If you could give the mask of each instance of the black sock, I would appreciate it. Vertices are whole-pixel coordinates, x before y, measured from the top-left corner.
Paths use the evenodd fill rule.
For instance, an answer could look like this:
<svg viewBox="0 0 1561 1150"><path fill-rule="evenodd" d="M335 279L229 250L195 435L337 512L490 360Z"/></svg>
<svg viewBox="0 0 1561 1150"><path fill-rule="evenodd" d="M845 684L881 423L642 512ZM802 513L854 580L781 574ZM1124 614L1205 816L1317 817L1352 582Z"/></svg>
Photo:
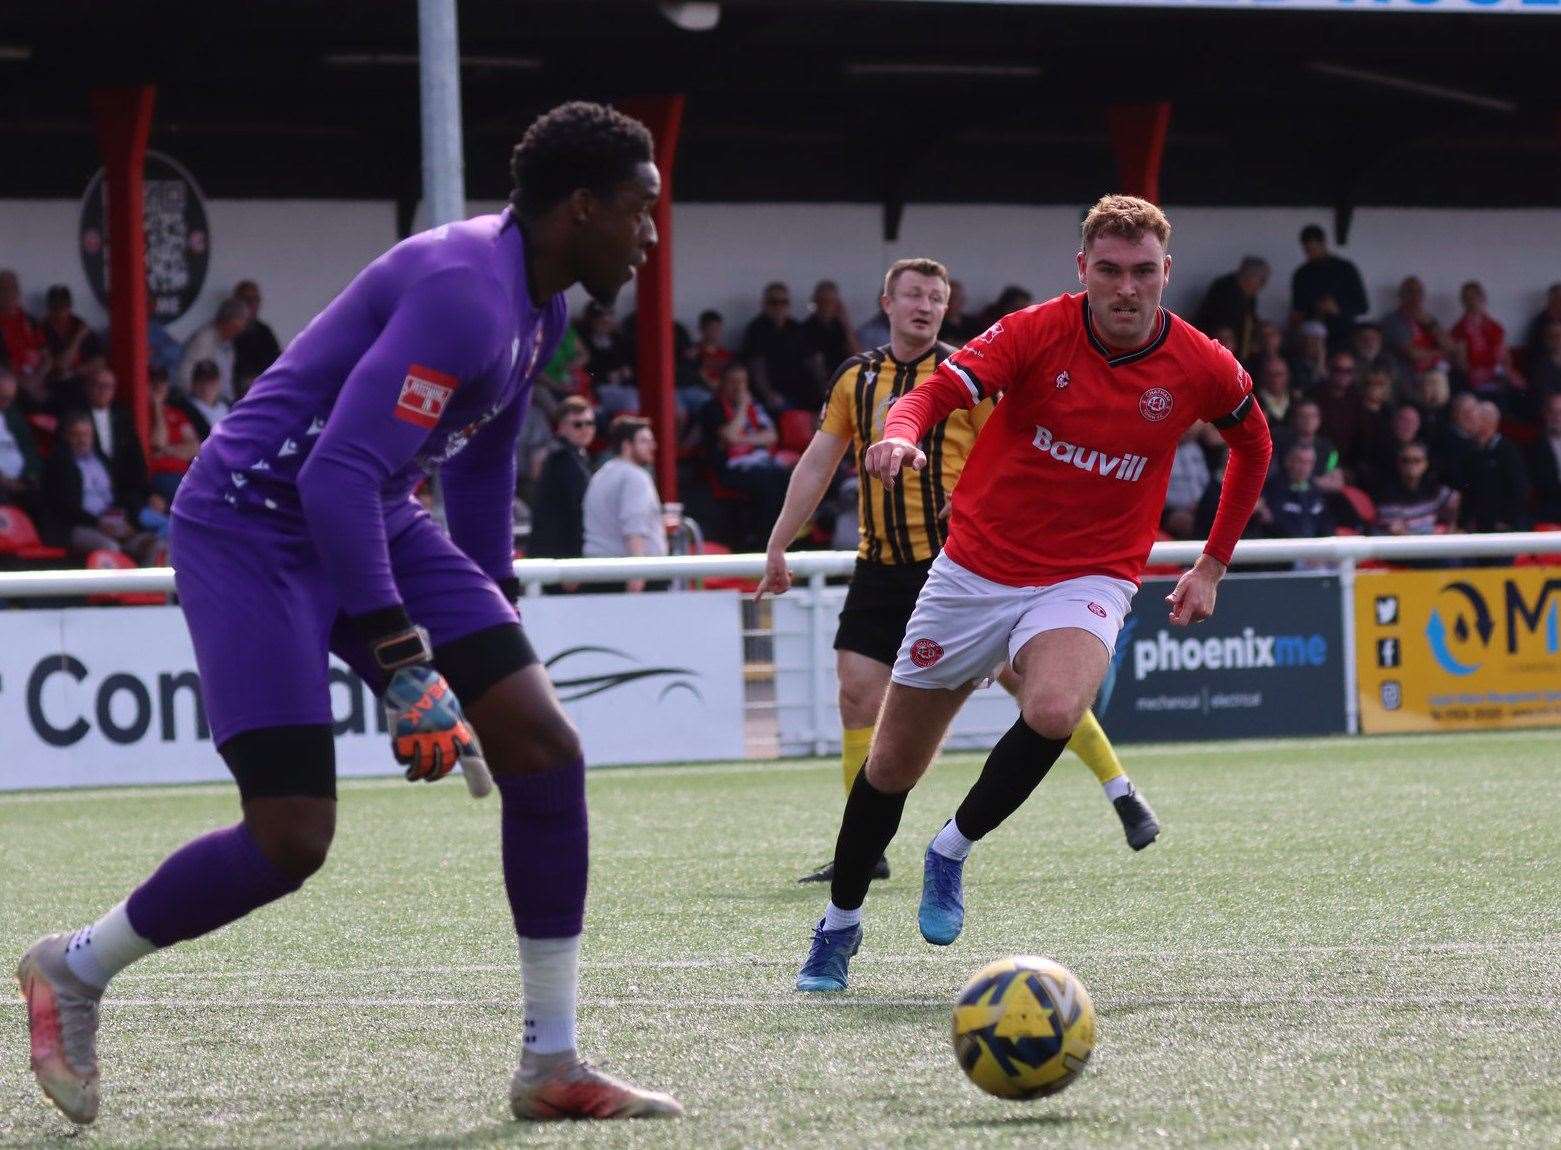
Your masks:
<svg viewBox="0 0 1561 1150"><path fill-rule="evenodd" d="M874 867L897 832L908 792L892 794L877 790L867 780L866 765L857 775L847 800L835 850L831 900L836 907L845 910L859 909L865 899Z"/></svg>
<svg viewBox="0 0 1561 1150"><path fill-rule="evenodd" d="M1021 716L990 752L980 776L955 813L956 826L966 838L977 842L998 826L1022 805L1048 772L1067 744L1068 739L1048 739L1034 731Z"/></svg>

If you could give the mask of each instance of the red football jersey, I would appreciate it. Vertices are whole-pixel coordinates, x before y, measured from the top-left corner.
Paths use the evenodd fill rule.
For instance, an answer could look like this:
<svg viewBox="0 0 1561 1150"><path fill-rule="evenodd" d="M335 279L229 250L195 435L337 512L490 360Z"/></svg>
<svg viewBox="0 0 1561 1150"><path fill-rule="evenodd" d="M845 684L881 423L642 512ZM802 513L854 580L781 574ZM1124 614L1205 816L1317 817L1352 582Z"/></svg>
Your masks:
<svg viewBox="0 0 1561 1150"><path fill-rule="evenodd" d="M1211 421L1242 449L1242 475L1255 471L1254 501L1272 449L1261 411L1253 401L1251 380L1229 351L1162 307L1153 340L1135 352L1116 356L1097 339L1089 321L1087 295L1065 295L1007 316L948 359L923 385L896 404L884 432L917 441L923 409L956 402L966 407L999 392L1003 396L972 448L955 501L946 550L954 561L987 579L1013 586L1046 585L1092 573L1138 581L1157 533L1177 442L1195 420ZM1249 501L1227 545L1208 548L1224 562L1253 507Z"/></svg>

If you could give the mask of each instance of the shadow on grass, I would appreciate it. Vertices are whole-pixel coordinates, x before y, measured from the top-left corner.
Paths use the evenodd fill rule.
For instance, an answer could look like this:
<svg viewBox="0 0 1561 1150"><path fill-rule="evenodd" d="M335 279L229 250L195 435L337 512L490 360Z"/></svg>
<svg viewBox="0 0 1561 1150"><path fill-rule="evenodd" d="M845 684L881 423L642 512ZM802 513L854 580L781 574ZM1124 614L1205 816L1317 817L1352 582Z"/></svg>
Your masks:
<svg viewBox="0 0 1561 1150"><path fill-rule="evenodd" d="M963 1128L997 1130L1016 1128L1027 1128L1042 1129L1067 1127L1083 1119L1079 1114L1049 1112L995 1116L988 1118L955 1121L948 1124L951 1128Z"/></svg>

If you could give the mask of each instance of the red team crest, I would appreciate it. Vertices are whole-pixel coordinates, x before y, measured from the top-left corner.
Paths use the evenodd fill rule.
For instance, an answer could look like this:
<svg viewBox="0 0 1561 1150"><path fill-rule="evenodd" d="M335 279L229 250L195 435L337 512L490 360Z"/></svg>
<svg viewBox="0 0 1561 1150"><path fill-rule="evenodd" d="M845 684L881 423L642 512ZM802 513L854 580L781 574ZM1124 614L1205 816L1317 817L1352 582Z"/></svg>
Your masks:
<svg viewBox="0 0 1561 1150"><path fill-rule="evenodd" d="M1152 423L1158 423L1171 413L1171 393L1161 387L1151 387L1138 398L1138 413Z"/></svg>
<svg viewBox="0 0 1561 1150"><path fill-rule="evenodd" d="M942 658L944 652L941 646L931 639L923 638L915 641L912 645L910 651L911 660L917 667L925 669L934 665Z"/></svg>
<svg viewBox="0 0 1561 1150"><path fill-rule="evenodd" d="M396 418L426 429L434 429L459 381L455 377L414 363L408 369L394 412Z"/></svg>
<svg viewBox="0 0 1561 1150"><path fill-rule="evenodd" d="M1171 393L1163 387L1153 387L1144 391L1140 397L1139 406L1140 413L1145 420L1157 422L1167 417L1171 411L1173 400Z"/></svg>

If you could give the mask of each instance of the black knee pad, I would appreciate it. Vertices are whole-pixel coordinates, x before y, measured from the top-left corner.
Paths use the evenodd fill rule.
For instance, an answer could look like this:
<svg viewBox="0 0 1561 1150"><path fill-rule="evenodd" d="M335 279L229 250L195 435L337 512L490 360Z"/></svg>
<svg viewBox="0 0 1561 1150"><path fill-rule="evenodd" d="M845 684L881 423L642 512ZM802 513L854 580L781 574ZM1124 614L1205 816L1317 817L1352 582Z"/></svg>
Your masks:
<svg viewBox="0 0 1561 1150"><path fill-rule="evenodd" d="M267 727L242 732L222 744L219 751L236 780L243 799L303 796L336 799L334 740L330 724Z"/></svg>
<svg viewBox="0 0 1561 1150"><path fill-rule="evenodd" d="M540 661L518 622L489 627L440 645L434 649L434 664L463 706L475 703L495 684L506 677Z"/></svg>

